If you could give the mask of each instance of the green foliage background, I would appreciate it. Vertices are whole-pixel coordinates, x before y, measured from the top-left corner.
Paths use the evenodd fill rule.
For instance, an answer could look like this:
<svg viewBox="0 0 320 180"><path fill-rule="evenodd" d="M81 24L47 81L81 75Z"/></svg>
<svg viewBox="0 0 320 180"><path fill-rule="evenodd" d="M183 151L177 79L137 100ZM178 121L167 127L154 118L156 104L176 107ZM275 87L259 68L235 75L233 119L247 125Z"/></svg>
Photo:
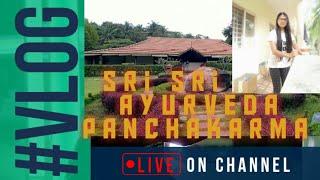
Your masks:
<svg viewBox="0 0 320 180"><path fill-rule="evenodd" d="M182 38L207 39L210 37L200 34L194 35L190 33L184 34L180 32L174 31L169 31L165 26L153 21L152 21L145 27L142 25L134 25L128 22L122 24L110 22L107 21L99 25L94 22L89 22L86 18L85 23L86 27L85 28L85 49L88 50L100 49L115 48L125 46L139 42L147 39L147 37L159 37ZM232 30L230 25L222 32L226 38L226 42L230 44L232 43Z"/></svg>

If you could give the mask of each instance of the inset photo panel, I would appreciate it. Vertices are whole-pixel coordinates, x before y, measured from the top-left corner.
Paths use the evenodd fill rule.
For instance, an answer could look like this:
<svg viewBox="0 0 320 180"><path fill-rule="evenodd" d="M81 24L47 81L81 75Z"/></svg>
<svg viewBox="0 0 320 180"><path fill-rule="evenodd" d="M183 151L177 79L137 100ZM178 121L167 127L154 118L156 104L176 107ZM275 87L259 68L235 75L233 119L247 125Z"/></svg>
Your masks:
<svg viewBox="0 0 320 180"><path fill-rule="evenodd" d="M187 139L187 120L195 116L201 121L199 133L201 137L207 132L207 116L205 102L205 94L217 94L221 97L232 92L232 0L161 0L156 1L142 0L137 1L127 0L87 0L85 6L85 36L85 117L88 121L88 126L95 125L91 140L92 147L129 146L196 146L200 144L210 146L216 146L216 142L203 141L204 137L193 140ZM166 136L166 119L169 113L163 113L163 105L166 101L168 95L170 95L171 118L177 119L179 138L172 140ZM157 125L154 129L158 134L158 138L146 139L146 122L152 117L157 118ZM197 115L184 114L184 104L188 95L195 96ZM128 117L135 119L135 129L134 138L128 138L126 129ZM223 111L224 102L217 100L217 116L226 117ZM149 97L150 107L145 111L143 96ZM113 138L109 139L107 134L109 125L112 132ZM123 101L129 93L131 100ZM221 134L227 135L225 130ZM129 109L124 111L124 107Z"/></svg>
<svg viewBox="0 0 320 180"><path fill-rule="evenodd" d="M319 54L320 50L320 21L318 1L314 0L233 0L232 10L233 12L232 22L233 32L233 92L238 93L255 93L259 94L278 93L320 93L320 58Z"/></svg>

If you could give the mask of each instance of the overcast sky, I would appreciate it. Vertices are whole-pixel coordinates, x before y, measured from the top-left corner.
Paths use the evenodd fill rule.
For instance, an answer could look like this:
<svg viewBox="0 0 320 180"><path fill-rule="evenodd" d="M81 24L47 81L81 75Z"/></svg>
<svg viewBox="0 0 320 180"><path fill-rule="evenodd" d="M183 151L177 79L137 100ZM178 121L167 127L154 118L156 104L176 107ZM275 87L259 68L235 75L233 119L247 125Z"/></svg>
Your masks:
<svg viewBox="0 0 320 180"><path fill-rule="evenodd" d="M171 31L178 31L184 33L192 33L193 35L200 34L208 36L215 39L225 39L221 32L224 28L230 24L232 17L232 0L85 0L85 17L90 20L100 24L105 21L109 21L119 23L123 23L127 21L134 24L134 25L141 24L145 26L152 20L165 26Z"/></svg>

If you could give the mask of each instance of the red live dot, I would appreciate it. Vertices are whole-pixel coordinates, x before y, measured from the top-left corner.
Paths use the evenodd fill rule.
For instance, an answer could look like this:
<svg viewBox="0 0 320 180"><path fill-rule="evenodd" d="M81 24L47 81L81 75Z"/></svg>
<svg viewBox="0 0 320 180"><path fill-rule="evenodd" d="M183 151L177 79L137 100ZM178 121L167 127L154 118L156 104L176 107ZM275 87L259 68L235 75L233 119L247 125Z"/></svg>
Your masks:
<svg viewBox="0 0 320 180"><path fill-rule="evenodd" d="M127 168L131 169L135 166L135 162L132 160L128 160L126 163Z"/></svg>

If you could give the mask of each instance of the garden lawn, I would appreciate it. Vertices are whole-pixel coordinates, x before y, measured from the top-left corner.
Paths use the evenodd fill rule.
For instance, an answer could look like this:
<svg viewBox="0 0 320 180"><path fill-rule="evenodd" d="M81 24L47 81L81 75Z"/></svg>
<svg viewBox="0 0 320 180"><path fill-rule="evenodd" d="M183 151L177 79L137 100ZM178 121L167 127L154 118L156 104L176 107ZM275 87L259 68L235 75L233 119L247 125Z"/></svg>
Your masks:
<svg viewBox="0 0 320 180"><path fill-rule="evenodd" d="M85 116L88 117L95 117L97 121L98 120L103 120L105 118L106 114L104 110L104 108L102 104L101 99L96 99L98 100L95 100L89 104L85 106Z"/></svg>
<svg viewBox="0 0 320 180"><path fill-rule="evenodd" d="M99 94L103 89L102 90L103 84L102 77L85 77L85 98L87 98L89 93L93 94L91 95Z"/></svg>
<svg viewBox="0 0 320 180"><path fill-rule="evenodd" d="M103 77L85 77L85 98L87 98L89 93L91 93L93 95L99 94L102 90L103 92ZM117 77L116 76L115 81L117 84L122 83L123 83L124 79L123 77ZM144 78L144 76L137 76L137 81L143 80ZM151 79L153 79L157 78L157 76L151 76Z"/></svg>

